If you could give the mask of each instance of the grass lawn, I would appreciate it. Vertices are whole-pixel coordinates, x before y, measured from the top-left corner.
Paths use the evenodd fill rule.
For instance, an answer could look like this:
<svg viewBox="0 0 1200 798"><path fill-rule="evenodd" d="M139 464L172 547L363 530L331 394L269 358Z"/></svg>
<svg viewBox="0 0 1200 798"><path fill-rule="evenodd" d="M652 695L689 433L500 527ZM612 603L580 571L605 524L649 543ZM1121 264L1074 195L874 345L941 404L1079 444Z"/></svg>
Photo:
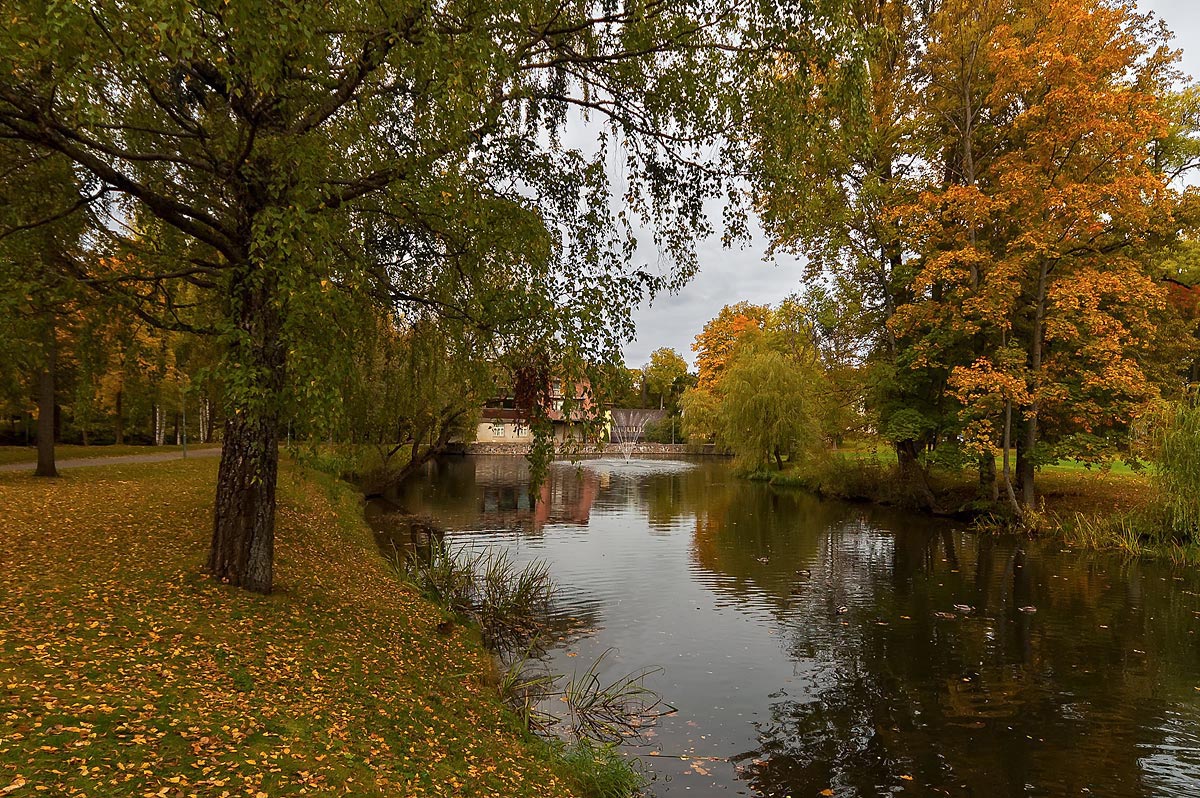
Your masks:
<svg viewBox="0 0 1200 798"><path fill-rule="evenodd" d="M179 452L183 449L179 446L101 445L85 446L59 444L56 448L56 460L83 458ZM0 465L28 462L34 464L37 460L37 451L35 446L0 446ZM203 444L195 445L189 444L189 451L205 448L211 448L220 444Z"/></svg>
<svg viewBox="0 0 1200 798"><path fill-rule="evenodd" d="M441 613L392 576L376 552L356 495L340 482L286 464L280 476L275 595L265 598L215 584L201 573L209 532L215 460L95 467L52 481L15 474L0 474L0 505L5 511L5 544L0 560L0 795L11 798L30 796L274 796L311 795L404 796L435 795L555 796L570 794L569 780L548 747L526 737L500 704L489 677L491 662L467 629L438 634Z"/></svg>

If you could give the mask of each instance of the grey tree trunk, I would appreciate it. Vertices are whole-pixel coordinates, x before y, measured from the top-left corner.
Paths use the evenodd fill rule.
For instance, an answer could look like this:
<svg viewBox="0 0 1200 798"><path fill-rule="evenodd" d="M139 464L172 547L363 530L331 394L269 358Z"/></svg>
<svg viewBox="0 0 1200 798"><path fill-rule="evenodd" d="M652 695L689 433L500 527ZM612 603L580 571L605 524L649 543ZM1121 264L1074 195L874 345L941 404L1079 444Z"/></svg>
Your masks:
<svg viewBox="0 0 1200 798"><path fill-rule="evenodd" d="M279 397L285 378L286 351L281 342L282 320L277 304L272 300L276 283L254 263L239 267L232 286L241 334L233 361L245 365L256 382L247 400L230 412L225 422L214 512L213 532L207 569L215 579L259 593L270 593L272 586L278 452Z"/></svg>

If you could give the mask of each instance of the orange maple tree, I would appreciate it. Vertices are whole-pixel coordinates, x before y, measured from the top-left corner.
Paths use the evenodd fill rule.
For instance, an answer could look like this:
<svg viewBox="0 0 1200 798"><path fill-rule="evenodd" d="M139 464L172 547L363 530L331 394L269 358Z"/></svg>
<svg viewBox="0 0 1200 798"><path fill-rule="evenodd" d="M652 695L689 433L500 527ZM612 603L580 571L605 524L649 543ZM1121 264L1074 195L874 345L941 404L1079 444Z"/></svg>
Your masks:
<svg viewBox="0 0 1200 798"><path fill-rule="evenodd" d="M946 37L973 36L971 49L949 41L930 48L930 74L969 88L952 98L957 117L933 106L931 116L963 119L964 104L976 102L976 126L947 125L942 147L955 154L945 182L899 213L920 260L911 303L896 315L893 328L912 337L915 363L937 360L950 368L948 387L961 403L965 438L980 450L1015 447L1023 505L1035 504L1034 473L1039 463L1064 453L1094 456L1106 432L1128 425L1152 404L1158 391L1139 363L1154 334L1153 313L1164 307L1164 294L1140 255L1160 237L1170 235L1176 195L1149 155L1155 142L1168 132L1161 101L1176 75L1164 28L1126 2L1095 0L1007 0L986 4L991 16L985 20L962 4L947 3L950 12L971 14L976 26L946 26Z"/></svg>

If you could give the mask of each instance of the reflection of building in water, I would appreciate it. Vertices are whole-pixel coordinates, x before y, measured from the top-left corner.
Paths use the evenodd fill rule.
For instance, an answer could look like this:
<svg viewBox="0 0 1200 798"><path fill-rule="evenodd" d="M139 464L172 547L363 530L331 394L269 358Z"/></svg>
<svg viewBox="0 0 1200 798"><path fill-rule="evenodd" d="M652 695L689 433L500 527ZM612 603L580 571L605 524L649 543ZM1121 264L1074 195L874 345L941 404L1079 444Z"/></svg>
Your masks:
<svg viewBox="0 0 1200 798"><path fill-rule="evenodd" d="M568 524L587 525L591 509L601 488L599 475L589 469L578 469L552 468L542 486L534 518L535 528L547 524Z"/></svg>
<svg viewBox="0 0 1200 798"><path fill-rule="evenodd" d="M591 509L601 489L600 477L592 471L560 467L550 467L535 504L530 498L528 466L523 460L517 468L511 458L473 458L475 469L475 485L479 500L478 507L482 521L495 526L522 526L536 530L546 524L587 524Z"/></svg>

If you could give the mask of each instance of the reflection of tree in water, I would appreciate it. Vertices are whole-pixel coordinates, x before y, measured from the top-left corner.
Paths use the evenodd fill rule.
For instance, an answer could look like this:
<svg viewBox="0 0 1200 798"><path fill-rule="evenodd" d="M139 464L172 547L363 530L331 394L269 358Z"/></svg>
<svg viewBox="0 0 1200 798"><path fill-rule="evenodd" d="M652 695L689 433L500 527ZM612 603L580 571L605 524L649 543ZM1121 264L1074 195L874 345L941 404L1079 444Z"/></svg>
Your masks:
<svg viewBox="0 0 1200 798"><path fill-rule="evenodd" d="M1200 605L1194 579L1180 586L1166 567L1059 551L1051 544L970 534L928 518L830 502L728 478L702 467L685 473L599 474L589 517L612 514L633 525L643 517L651 535L691 527L691 574L724 605L752 609L742 618L770 629L800 678L770 700L770 721L757 726L761 744L738 761L744 777L759 795L815 795L828 788L840 795L910 794L972 796L1061 795L1158 796L1200 794L1200 718L1195 689L1200 683ZM520 460L498 458L484 470L466 460L446 461L416 489L410 507L458 529L499 528L482 510L491 487L518 488L528 481ZM584 596L563 619L577 635L605 609ZM560 506L570 508L582 471L569 465L554 469Z"/></svg>
<svg viewBox="0 0 1200 798"><path fill-rule="evenodd" d="M1178 608L1178 592L1164 589L1150 599L1121 562L1112 558L1046 557L1026 552L1021 544L946 530L938 534L896 534L893 546L875 550L863 542L870 538L845 526L829 531L820 559L846 592L869 591L851 598L846 615L830 615L828 594L838 587L815 579L787 630L794 658L812 663L806 696L776 694L769 722L758 726L762 746L738 759L745 779L763 796L832 789L835 795L874 796L894 791L971 796L1062 795L1174 795L1197 789L1196 727L1185 737L1193 752L1180 754L1178 714L1197 675L1197 643L1191 614L1196 602ZM1170 768L1157 763L1157 790L1148 789L1144 758L1174 746ZM742 557L718 562L734 570L746 566ZM1191 662L1181 673L1174 663ZM1195 723L1200 712L1185 710ZM1111 589L1117 578L1127 587ZM1148 613L1147 600L1159 605Z"/></svg>

